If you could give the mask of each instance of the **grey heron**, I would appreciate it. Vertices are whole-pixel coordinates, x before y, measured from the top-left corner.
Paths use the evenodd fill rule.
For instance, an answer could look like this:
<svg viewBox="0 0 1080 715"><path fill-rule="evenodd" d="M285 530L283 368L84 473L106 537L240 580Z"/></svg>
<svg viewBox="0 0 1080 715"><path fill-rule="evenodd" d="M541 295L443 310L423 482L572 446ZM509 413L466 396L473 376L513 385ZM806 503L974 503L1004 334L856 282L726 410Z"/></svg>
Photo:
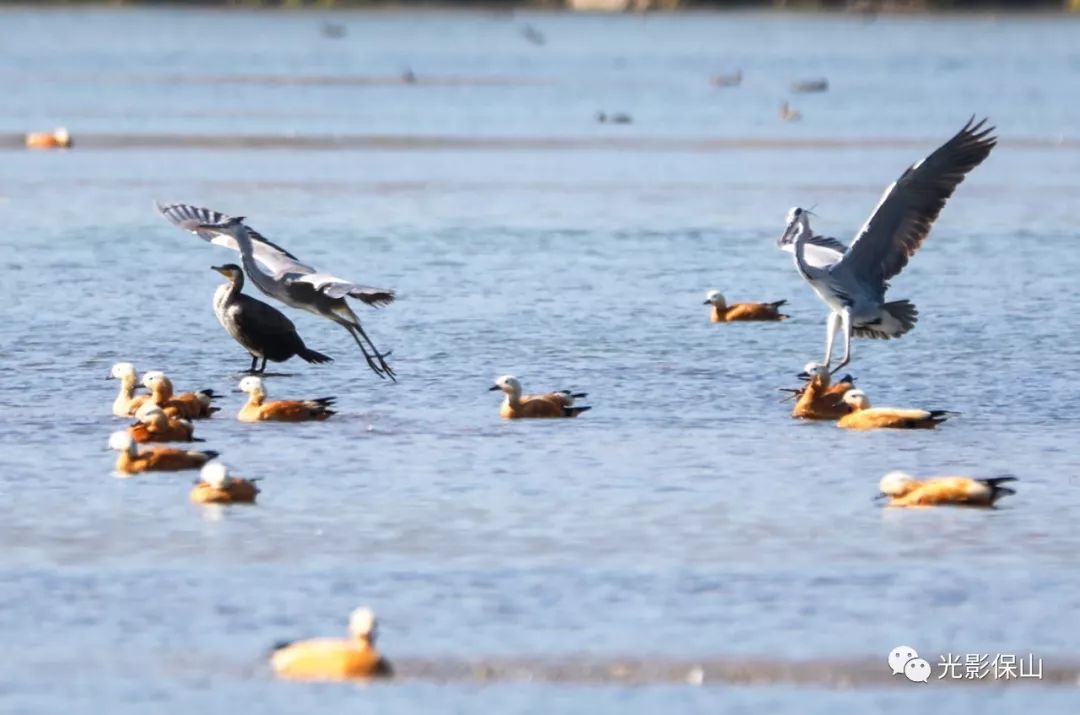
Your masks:
<svg viewBox="0 0 1080 715"><path fill-rule="evenodd" d="M847 248L834 239L812 235L807 211L795 207L788 212L786 229L777 241L781 249L793 251L795 268L831 310L827 323L826 353L822 365L830 366L836 334L842 329L844 334L844 357L831 372L836 372L851 361L851 336L887 339L902 336L914 327L919 313L909 300L885 302L888 280L898 274L921 245L946 202L967 174L987 157L996 144L993 127L984 128L985 118L976 124L973 117L958 133L924 159L910 167L885 191L874 212Z"/></svg>
<svg viewBox="0 0 1080 715"><path fill-rule="evenodd" d="M220 323L233 338L252 355L250 374L265 372L267 360L281 363L297 355L309 363L319 364L333 361L330 357L308 348L298 334L292 321L277 309L242 292L245 283L243 269L234 263L211 268L228 278L228 282L218 287L213 298L213 309ZM257 368L260 357L263 365Z"/></svg>
<svg viewBox="0 0 1080 715"><path fill-rule="evenodd" d="M359 346L369 367L380 377L395 379L395 373L384 360L390 353L381 353L364 331L357 316L345 301L347 295L375 307L392 303L395 297L394 291L355 284L309 266L281 247L271 242L243 223L243 217L231 217L216 211L184 204L158 205L159 212L172 223L208 241L240 252L244 270L255 285L264 293L290 306L308 311L338 324L347 330Z"/></svg>

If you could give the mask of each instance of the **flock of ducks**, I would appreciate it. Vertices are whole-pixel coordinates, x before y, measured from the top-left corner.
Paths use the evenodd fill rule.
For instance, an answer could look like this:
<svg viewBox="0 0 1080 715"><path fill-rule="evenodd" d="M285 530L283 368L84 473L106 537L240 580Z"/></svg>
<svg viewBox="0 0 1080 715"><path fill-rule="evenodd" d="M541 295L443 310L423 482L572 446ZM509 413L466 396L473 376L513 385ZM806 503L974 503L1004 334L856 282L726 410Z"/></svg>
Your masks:
<svg viewBox="0 0 1080 715"><path fill-rule="evenodd" d="M900 337L914 327L916 314L909 301L884 302L885 280L895 275L917 249L953 188L993 145L972 124L892 185L857 240L848 248L835 239L813 235L802 209L792 209L779 247L792 252L797 270L831 309L825 360L806 364L800 387L786 389L795 401L791 416L802 420L831 421L848 430L934 429L952 415L948 411L875 407L849 374L834 381L835 372L851 360L850 335L874 338ZM235 416L241 423L324 421L334 416L335 397L269 399L263 376L267 362L299 357L311 363L330 363L331 358L306 346L292 321L275 308L242 292L246 276L265 294L343 326L357 343L370 369L379 377L395 380L395 373L367 335L344 298L351 297L375 307L393 302L394 291L358 285L314 268L248 227L241 218L183 204L157 207L172 223L210 242L240 252L241 263L213 267L228 280L214 292L213 309L223 327L251 356L250 368L237 386L248 397ZM254 504L260 491L255 480L232 476L217 452L169 445L196 442L195 425L221 412L213 389L178 393L166 373L149 370L140 379L132 362L119 362L108 375L121 383L111 409L115 416L135 420L124 430L112 432L107 446L117 452L116 471L120 476L199 469L199 477L188 497L200 505ZM371 609L359 608L350 617L348 639L318 639L278 645L269 661L280 677L304 680L337 680L391 675L392 669L375 647L376 621ZM879 480L880 497L891 508L949 505L992 507L999 498L1015 492L1004 484L1016 480L1010 476L982 479L953 475L922 480L893 471ZM505 419L574 419L592 407L575 403L588 395L571 389L526 395L518 378L504 374L489 390L504 393L498 414ZM722 292L710 289L705 297L711 323L782 321L790 317L780 311L787 301L729 304ZM835 369L830 366L833 340L838 331L845 330L845 357Z"/></svg>

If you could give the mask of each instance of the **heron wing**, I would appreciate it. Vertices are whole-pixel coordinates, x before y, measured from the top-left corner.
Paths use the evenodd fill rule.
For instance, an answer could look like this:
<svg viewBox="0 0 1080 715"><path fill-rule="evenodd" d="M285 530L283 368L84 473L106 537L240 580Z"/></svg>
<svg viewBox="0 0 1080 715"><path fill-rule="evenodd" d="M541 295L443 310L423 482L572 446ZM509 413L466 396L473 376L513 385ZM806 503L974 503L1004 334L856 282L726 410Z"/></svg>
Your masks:
<svg viewBox="0 0 1080 715"><path fill-rule="evenodd" d="M216 232L196 229L198 225L222 223L231 217L220 212L205 208L179 203L167 205L156 204L158 211L173 224L196 235L213 244L239 251L239 247L235 239L230 236ZM247 227L252 242L255 258L270 274L299 273L309 273L315 270L311 267L300 262L298 258L280 246L271 242L251 228Z"/></svg>
<svg viewBox="0 0 1080 715"><path fill-rule="evenodd" d="M835 267L849 267L853 273L882 283L899 273L924 241L945 203L968 173L985 159L996 144L996 138L992 134L994 127L984 128L985 119L975 123L973 117L957 134L924 159L910 167L885 192L877 207L839 263Z"/></svg>
<svg viewBox="0 0 1080 715"><path fill-rule="evenodd" d="M355 284L327 273L317 272L287 276L286 280L291 283L301 282L310 284L318 291L332 298L341 298L348 296L358 299L370 305L377 306L386 305L393 302L395 298L395 294L393 290Z"/></svg>

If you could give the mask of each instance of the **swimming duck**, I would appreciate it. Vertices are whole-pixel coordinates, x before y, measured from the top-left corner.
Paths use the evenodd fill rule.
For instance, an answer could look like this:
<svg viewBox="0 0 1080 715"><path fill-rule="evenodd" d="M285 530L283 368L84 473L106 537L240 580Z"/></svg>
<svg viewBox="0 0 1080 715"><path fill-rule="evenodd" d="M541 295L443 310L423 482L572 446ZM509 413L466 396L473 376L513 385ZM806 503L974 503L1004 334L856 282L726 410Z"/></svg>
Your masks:
<svg viewBox="0 0 1080 715"><path fill-rule="evenodd" d="M116 472L127 475L155 471L176 471L200 468L210 460L219 455L216 451L192 451L173 448L159 447L140 450L131 434L126 431L116 431L109 438L109 448L119 453L116 465Z"/></svg>
<svg viewBox="0 0 1080 715"><path fill-rule="evenodd" d="M787 302L786 300L777 301L772 303L738 303L728 306L722 293L717 290L709 290L703 304L712 306L710 313L710 323L741 321L778 321L791 317L779 312L779 308Z"/></svg>
<svg viewBox="0 0 1080 715"><path fill-rule="evenodd" d="M174 395L172 381L161 371L149 371L143 375L142 385L151 391L151 402L159 406L171 418L193 419L209 417L220 409L210 405L215 396L212 389L201 390L196 393L183 393L179 395Z"/></svg>
<svg viewBox="0 0 1080 715"><path fill-rule="evenodd" d="M585 411L590 410L591 406L572 406L572 402L575 397L584 397L586 393L572 393L568 391L555 392L538 395L523 395L520 383L515 377L507 375L498 378L494 386L488 391L503 391L506 396L501 406L500 415L506 419L529 418L558 418L575 417Z"/></svg>
<svg viewBox="0 0 1080 715"><path fill-rule="evenodd" d="M248 401L239 412L238 419L243 422L276 421L297 422L301 421L324 420L336 413L328 408L333 405L336 397L327 397L308 400L280 400L265 402L266 394L262 379L256 376L249 376L242 379L239 384L239 389L249 395Z"/></svg>
<svg viewBox="0 0 1080 715"><path fill-rule="evenodd" d="M271 655L271 665L278 676L289 679L308 681L329 681L392 676L392 668L376 649L377 624L373 612L367 608L358 608L350 616L349 625L350 639L322 638L282 644Z"/></svg>
<svg viewBox="0 0 1080 715"><path fill-rule="evenodd" d="M66 128L59 128L51 132L38 132L26 134L25 143L28 148L37 149L66 149L72 147L72 138Z"/></svg>
<svg viewBox="0 0 1080 715"><path fill-rule="evenodd" d="M193 426L188 420L170 418L163 410L152 403L148 402L138 409L135 416L138 421L130 426L128 430L135 442L141 443L152 442L177 442L204 441L193 437Z"/></svg>
<svg viewBox="0 0 1080 715"><path fill-rule="evenodd" d="M231 476L226 466L220 462L209 462L202 467L199 478L189 495L191 502L203 504L217 504L254 503L259 490L255 485L254 481Z"/></svg>
<svg viewBox="0 0 1080 715"><path fill-rule="evenodd" d="M127 362L113 364L109 376L105 379L116 379L121 381L119 393L112 406L114 416L126 417L131 415L149 399L149 395L135 395L135 391L139 388L137 381L137 375L134 364Z"/></svg>
<svg viewBox="0 0 1080 715"><path fill-rule="evenodd" d="M888 498L887 506L902 507L948 505L993 507L999 498L1016 493L1013 489L999 485L1006 482L1016 481L1015 477L1010 476L984 479L976 479L960 476L935 477L923 480L915 480L911 475L898 471L893 471L883 476L879 484L879 499Z"/></svg>
<svg viewBox="0 0 1080 715"><path fill-rule="evenodd" d="M854 389L845 393L842 401L851 408L852 412L840 418L837 424L842 428L862 430L885 428L906 429L920 429L933 428L947 419L951 412L942 410L927 411L919 409L875 408L871 407L869 399L862 390Z"/></svg>
<svg viewBox="0 0 1080 715"><path fill-rule="evenodd" d="M799 377L806 376L809 380L806 386L796 393L798 398L791 415L796 418L829 420L838 419L851 412L851 407L845 403L843 398L846 393L854 389L850 376L846 376L842 381L836 384L831 384L831 376L827 368L815 362L807 364L804 372Z"/></svg>

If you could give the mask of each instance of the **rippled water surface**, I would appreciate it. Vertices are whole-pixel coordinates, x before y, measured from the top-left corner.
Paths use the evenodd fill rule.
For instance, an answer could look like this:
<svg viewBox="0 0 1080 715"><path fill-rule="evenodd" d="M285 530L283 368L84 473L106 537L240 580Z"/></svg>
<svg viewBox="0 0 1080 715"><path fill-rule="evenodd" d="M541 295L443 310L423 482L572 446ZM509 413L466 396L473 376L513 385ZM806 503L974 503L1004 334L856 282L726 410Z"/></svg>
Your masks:
<svg viewBox="0 0 1080 715"><path fill-rule="evenodd" d="M387 711L745 712L1075 711L1075 690L1056 687L1006 689L889 683L884 654L904 642L936 663L938 653L1036 653L1051 667L1075 663L1080 606L1076 384L1080 344L1075 217L1080 180L1080 61L1076 22L1055 18L861 18L738 14L626 17L429 13L318 14L125 10L3 10L1 133L68 125L77 149L63 154L0 150L3 263L0 410L0 709L13 712L301 712L362 707ZM817 204L817 229L847 239L866 218L884 186L975 114L992 116L1002 143L959 191L890 293L919 305L919 328L898 342L857 342L853 371L876 402L955 409L963 414L936 432L852 434L791 420L777 390L823 348L825 311L774 244L788 206ZM162 222L152 200L197 202L238 215L309 262L359 281L398 289L400 301L377 312L358 306L375 342L392 353L398 384L376 380L342 329L287 308L309 345L336 358L331 366L288 363L267 384L277 397L337 395L342 412L322 425L239 425L234 387L248 360L214 320L209 299L221 277L208 269L233 257ZM225 411L196 431L241 474L264 478L258 507L209 512L188 504L189 474L114 480L106 436L124 423L109 416L114 384L100 379L118 359L168 370L180 387L223 391ZM418 677L367 689L276 683L262 657L275 640L342 632L349 609L366 602L381 614L384 651L398 662L511 658L526 663L510 683ZM542 677L565 656L578 660L710 660L854 664L881 675L852 690L787 682L742 687L594 682L571 668L566 682ZM880 474L895 467L921 473L1016 474L1018 494L993 511L883 511L871 502ZM593 410L574 422L502 423L490 383L508 371L536 390L567 387L588 391ZM713 327L700 301L712 286L736 300L790 300L790 322ZM791 80L826 75L829 93L787 96ZM743 87L715 90L708 76L742 67ZM629 126L597 125L599 110L633 114ZM318 30L327 19L347 26L345 39L325 39ZM785 97L805 116L798 124L776 118ZM277 149L244 145L245 135L282 139ZM519 33L527 21L548 38L536 47ZM220 138L221 148L184 143L193 136Z"/></svg>

